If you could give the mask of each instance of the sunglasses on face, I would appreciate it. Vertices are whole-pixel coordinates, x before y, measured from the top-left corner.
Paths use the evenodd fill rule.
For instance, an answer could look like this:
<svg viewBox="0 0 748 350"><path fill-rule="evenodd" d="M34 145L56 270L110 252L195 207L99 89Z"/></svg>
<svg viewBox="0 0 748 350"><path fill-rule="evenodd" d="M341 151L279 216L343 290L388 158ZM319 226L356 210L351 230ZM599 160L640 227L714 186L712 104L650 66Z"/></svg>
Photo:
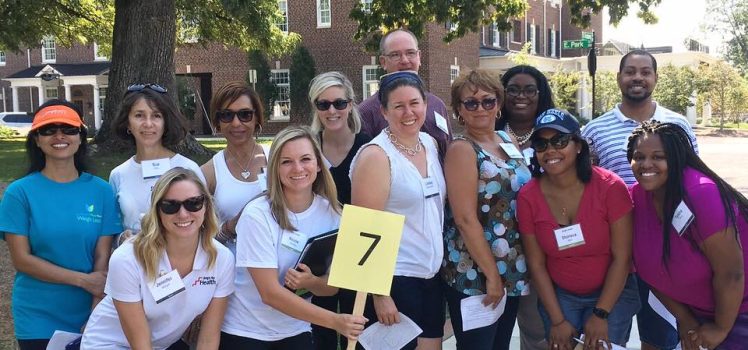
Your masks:
<svg viewBox="0 0 748 350"><path fill-rule="evenodd" d="M153 91L160 93L167 93L167 89L157 84L148 83L144 84L141 83L137 84L132 84L127 87L127 92L138 92L143 90L147 88Z"/></svg>
<svg viewBox="0 0 748 350"><path fill-rule="evenodd" d="M530 85L523 88L520 88L516 86L510 86L505 89L506 95L513 97L518 97L522 93L525 97L532 98L538 94L538 90L536 86Z"/></svg>
<svg viewBox="0 0 748 350"><path fill-rule="evenodd" d="M202 194L201 196L192 197L182 201L162 199L158 204L159 209L162 213L171 215L177 213L183 205L187 211L194 213L202 209L204 205L205 198Z"/></svg>
<svg viewBox="0 0 748 350"><path fill-rule="evenodd" d="M479 101L475 99L468 99L462 102L465 109L469 111L476 111L480 104L484 110L490 110L494 108L497 104L497 98L486 98Z"/></svg>
<svg viewBox="0 0 748 350"><path fill-rule="evenodd" d="M573 135L571 134L558 134L548 139L540 138L536 138L532 140L532 148L537 152L543 152L547 150L549 145L550 144L554 149L559 150L565 148L568 144L571 139L572 141Z"/></svg>
<svg viewBox="0 0 748 350"><path fill-rule="evenodd" d="M337 99L333 101L321 100L314 101L316 108L320 111L326 111L332 106L337 110L343 110L347 108L350 100L342 99Z"/></svg>
<svg viewBox="0 0 748 350"><path fill-rule="evenodd" d="M58 131L62 131L63 134L71 136L80 134L81 129L77 127L66 125L49 125L41 127L37 130L38 134L42 136L50 136L55 135Z"/></svg>
<svg viewBox="0 0 748 350"><path fill-rule="evenodd" d="M249 122L253 120L254 115L255 111L253 110L246 109L237 111L226 110L216 111L216 116L219 121L225 123L229 123L233 122L234 118L236 117L242 122Z"/></svg>

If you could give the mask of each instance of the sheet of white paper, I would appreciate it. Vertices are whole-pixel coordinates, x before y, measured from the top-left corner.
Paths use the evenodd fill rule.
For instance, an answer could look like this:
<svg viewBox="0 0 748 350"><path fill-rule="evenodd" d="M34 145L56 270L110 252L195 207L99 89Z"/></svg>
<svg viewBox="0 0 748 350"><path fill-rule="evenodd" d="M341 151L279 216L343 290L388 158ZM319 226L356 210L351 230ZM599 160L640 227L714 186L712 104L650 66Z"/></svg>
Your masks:
<svg viewBox="0 0 748 350"><path fill-rule="evenodd" d="M494 308L490 305L486 306L481 303L485 296L486 295L480 295L468 297L461 300L461 310L463 331L466 331L487 326L496 322L503 313L505 309L507 295L506 294L506 289L504 295L502 298L496 308Z"/></svg>
<svg viewBox="0 0 748 350"><path fill-rule="evenodd" d="M610 350L627 350L627 348L621 346L613 343L611 343L612 347ZM580 338L574 338L574 340L578 342L581 345L585 344L584 343L584 334L580 334ZM607 345L607 343L601 341L602 347L603 349L608 350L609 350Z"/></svg>
<svg viewBox="0 0 748 350"><path fill-rule="evenodd" d="M655 295L650 291L648 298L648 302L651 307L656 313L670 324L673 328L677 330L677 325L675 317L671 314Z"/></svg>
<svg viewBox="0 0 748 350"><path fill-rule="evenodd" d="M56 330L50 340L46 348L48 350L65 350L66 345L80 337L82 335L77 333L73 333L57 330Z"/></svg>
<svg viewBox="0 0 748 350"><path fill-rule="evenodd" d="M422 333L422 329L413 321L402 313L399 312L400 322L391 326L387 326L379 322L375 323L364 330L357 340L366 350L384 350L399 349L403 347L420 334Z"/></svg>

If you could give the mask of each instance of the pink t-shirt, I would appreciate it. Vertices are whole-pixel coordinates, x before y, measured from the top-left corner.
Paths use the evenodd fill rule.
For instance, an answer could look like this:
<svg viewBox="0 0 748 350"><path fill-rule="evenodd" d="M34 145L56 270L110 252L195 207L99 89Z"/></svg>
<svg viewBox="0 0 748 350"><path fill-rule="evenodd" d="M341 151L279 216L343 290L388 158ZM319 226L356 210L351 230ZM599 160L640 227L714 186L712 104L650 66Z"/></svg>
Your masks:
<svg viewBox="0 0 748 350"><path fill-rule="evenodd" d="M686 235L691 235L697 243L701 243L710 236L727 228L726 214L717 188L714 182L702 173L692 168L685 168L683 176L684 189L688 197L685 202L696 218L681 238L671 225L670 237L669 271L662 262L663 251L662 224L656 213L651 194L635 183L631 189L632 196L635 204L634 211L634 229L633 250L634 262L640 277L653 288L681 303L688 305L696 312L703 316L712 317L715 309L714 295L712 285L713 276L711 266L706 256L686 239ZM740 242L748 242L748 222L736 212ZM740 310L741 313L748 312L748 277ZM744 260L744 269L748 272L748 244L743 244Z"/></svg>
<svg viewBox="0 0 748 350"><path fill-rule="evenodd" d="M602 288L612 257L610 246L610 225L631 211L632 203L625 183L614 173L599 167L593 167L591 180L586 185L577 212L576 223L580 224L585 244L559 251L554 231L560 227L553 215L541 191L539 178L535 178L530 182L521 188L518 199L517 217L521 234L534 235L546 256L546 267L553 282L561 288L578 295L590 294Z"/></svg>

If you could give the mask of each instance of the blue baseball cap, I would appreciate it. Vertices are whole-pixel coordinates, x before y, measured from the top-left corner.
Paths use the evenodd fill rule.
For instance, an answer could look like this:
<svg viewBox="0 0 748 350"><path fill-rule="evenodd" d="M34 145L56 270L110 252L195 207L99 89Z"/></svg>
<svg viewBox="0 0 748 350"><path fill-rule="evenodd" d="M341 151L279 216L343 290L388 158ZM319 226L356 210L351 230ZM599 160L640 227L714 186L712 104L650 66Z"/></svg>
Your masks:
<svg viewBox="0 0 748 350"><path fill-rule="evenodd" d="M532 136L533 137L537 136L538 132L543 129L552 129L562 133L580 135L580 125L575 117L570 114L569 112L557 109L548 109L540 114L537 118L535 124L535 129Z"/></svg>

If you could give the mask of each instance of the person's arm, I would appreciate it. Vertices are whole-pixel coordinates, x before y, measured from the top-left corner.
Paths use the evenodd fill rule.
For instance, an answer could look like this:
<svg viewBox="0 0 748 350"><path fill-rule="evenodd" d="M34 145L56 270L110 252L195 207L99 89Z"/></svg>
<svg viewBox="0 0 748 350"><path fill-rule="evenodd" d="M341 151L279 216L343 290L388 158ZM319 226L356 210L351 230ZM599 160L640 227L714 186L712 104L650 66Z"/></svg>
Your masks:
<svg viewBox="0 0 748 350"><path fill-rule="evenodd" d="M456 226L466 246L471 259L476 262L486 277L486 286L487 292L482 304L496 307L504 294L504 286L496 264L496 260L486 240L483 227L479 221L477 214L477 204L478 172L476 166L477 156L470 143L465 141L455 140L448 148L444 164L447 189L447 195Z"/></svg>
<svg viewBox="0 0 748 350"><path fill-rule="evenodd" d="M633 229L632 213L629 212L610 224L611 248L612 259L607 271L601 294L595 307L610 312L616 303L626 283L626 280L631 268L632 235ZM610 350L611 346L608 336L608 321L593 315L589 318L584 327L585 333L585 346L592 346L600 341L606 342Z"/></svg>
<svg viewBox="0 0 748 350"><path fill-rule="evenodd" d="M369 146L361 150L354 168L351 173L351 201L353 205L364 207L377 210L384 210L389 193L391 180L389 159L381 148L377 146ZM386 325L391 325L400 321L398 311L393 300L390 296L378 295L372 295L374 306L378 319L378 321Z"/></svg>
<svg viewBox="0 0 748 350"><path fill-rule="evenodd" d="M678 302L651 287L651 291L657 298L676 319L679 336L681 341L682 350L699 350L699 343L696 335L696 331L700 325L698 321L694 316L688 306Z"/></svg>
<svg viewBox="0 0 748 350"><path fill-rule="evenodd" d="M306 289L316 296L330 296L335 295L338 291L338 287L329 286L327 283L329 275L327 274L320 276L315 276L307 265L300 263L298 267L301 271L292 268L288 269L285 277L287 282L286 285L293 289Z"/></svg>
<svg viewBox="0 0 748 350"><path fill-rule="evenodd" d="M701 342L701 346L712 350L723 341L732 328L737 317L744 294L744 257L740 243L736 239L735 229L731 226L726 229L711 235L700 244L701 250L709 261L713 273L712 284L715 302L715 317L714 322L707 322L701 325L697 332Z"/></svg>
<svg viewBox="0 0 748 350"><path fill-rule="evenodd" d="M116 308L122 329L132 350L152 350L150 329L146 318L143 306L142 301L134 302L123 302L112 299Z"/></svg>
<svg viewBox="0 0 748 350"><path fill-rule="evenodd" d="M207 188L211 194L215 194L216 181L216 177L215 170L213 164L213 160L212 158L200 167L200 169L205 178Z"/></svg>
<svg viewBox="0 0 748 350"><path fill-rule="evenodd" d="M228 303L228 297L213 297L207 308L202 315L197 344L197 350L217 350L220 342L220 331L224 316Z"/></svg>
<svg viewBox="0 0 748 350"><path fill-rule="evenodd" d="M536 289L539 297L549 316L551 324L549 338L549 348L558 344L559 348L553 347L554 350L572 350L572 337L576 335L576 331L573 325L567 321L560 307L551 278L546 268L546 256L539 244L534 234L521 234L522 242L532 283L531 287Z"/></svg>
<svg viewBox="0 0 748 350"><path fill-rule="evenodd" d="M110 256L113 237L108 235L106 236L100 236L98 240L95 248L94 257L94 265L93 272L102 272L106 276L108 269L109 258ZM92 306L92 310L103 298L103 285L102 288L102 295L93 295Z"/></svg>
<svg viewBox="0 0 748 350"><path fill-rule="evenodd" d="M356 340L363 330L367 320L362 316L356 316L348 314L338 314L322 308L308 302L287 289L282 287L278 282L278 271L274 268L247 268L257 288L263 303L289 316L328 328L333 329L350 340Z"/></svg>
<svg viewBox="0 0 748 350"><path fill-rule="evenodd" d="M90 273L83 273L61 267L50 262L35 256L31 252L28 237L11 233L6 233L5 238L9 249L12 262L17 271L22 272L40 280L51 283L70 285L81 288L99 298L103 297L104 286L106 279L106 270L102 271L95 270ZM99 247L97 243L97 252Z"/></svg>

